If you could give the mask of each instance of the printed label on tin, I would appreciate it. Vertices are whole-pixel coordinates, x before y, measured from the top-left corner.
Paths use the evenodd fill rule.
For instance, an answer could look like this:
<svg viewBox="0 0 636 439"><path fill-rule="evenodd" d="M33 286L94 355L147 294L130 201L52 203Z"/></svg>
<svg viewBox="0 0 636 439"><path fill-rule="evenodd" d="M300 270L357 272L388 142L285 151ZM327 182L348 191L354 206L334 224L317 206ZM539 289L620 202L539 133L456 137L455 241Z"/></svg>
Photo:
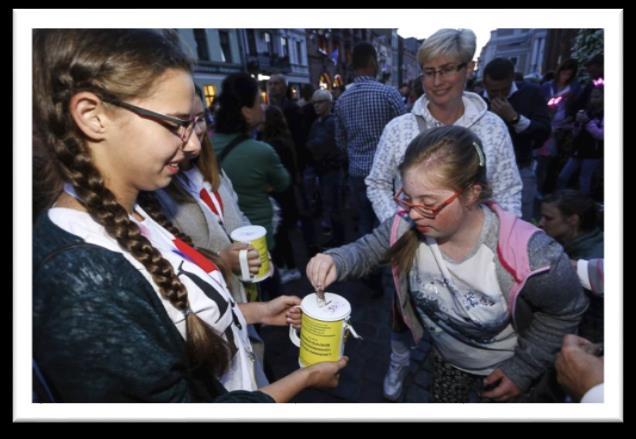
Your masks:
<svg viewBox="0 0 636 439"><path fill-rule="evenodd" d="M342 335L343 321L341 320L330 322L315 320L303 313L301 331L300 362L305 366L328 361L337 361L342 356Z"/></svg>

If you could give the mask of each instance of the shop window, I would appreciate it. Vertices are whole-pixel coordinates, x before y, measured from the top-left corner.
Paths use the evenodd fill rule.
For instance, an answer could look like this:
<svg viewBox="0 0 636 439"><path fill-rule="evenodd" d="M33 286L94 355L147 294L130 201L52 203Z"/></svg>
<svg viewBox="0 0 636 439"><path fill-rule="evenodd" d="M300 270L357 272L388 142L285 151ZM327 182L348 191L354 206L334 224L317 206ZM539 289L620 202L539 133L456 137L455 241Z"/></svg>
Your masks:
<svg viewBox="0 0 636 439"><path fill-rule="evenodd" d="M257 55L257 49L256 42L255 33L253 29L248 29L247 31L248 47L250 56L251 55Z"/></svg>
<svg viewBox="0 0 636 439"><path fill-rule="evenodd" d="M205 100L206 107L210 108L213 102L216 95L216 86L212 84L208 84L204 85L203 89Z"/></svg>
<svg viewBox="0 0 636 439"><path fill-rule="evenodd" d="M230 43L229 31L219 31L219 36L222 53L222 57L223 57L222 61L228 63L232 63L233 61Z"/></svg>
<svg viewBox="0 0 636 439"><path fill-rule="evenodd" d="M304 65L302 54L302 43L301 41L297 41L296 44L297 50L297 54L298 64L300 65Z"/></svg>
<svg viewBox="0 0 636 439"><path fill-rule="evenodd" d="M204 29L195 29L193 30L197 48L197 55L200 60L206 60L206 61L210 59L207 39L206 30Z"/></svg>

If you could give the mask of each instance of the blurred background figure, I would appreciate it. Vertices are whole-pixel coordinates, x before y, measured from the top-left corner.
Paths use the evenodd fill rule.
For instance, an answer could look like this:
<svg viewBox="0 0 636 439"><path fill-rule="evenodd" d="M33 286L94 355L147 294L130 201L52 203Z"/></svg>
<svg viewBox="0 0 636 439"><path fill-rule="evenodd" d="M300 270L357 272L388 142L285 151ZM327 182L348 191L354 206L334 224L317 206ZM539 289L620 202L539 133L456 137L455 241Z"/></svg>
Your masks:
<svg viewBox="0 0 636 439"><path fill-rule="evenodd" d="M310 167L315 175L308 175L308 177L317 180L321 204L320 227L323 234L331 236L329 246L339 245L344 242L344 233L341 215L342 211L345 152L338 148L335 138L335 116L331 113L333 97L328 90L318 90L313 94L312 101L318 117L312 125L307 141L307 148L311 154L312 161Z"/></svg>
<svg viewBox="0 0 636 439"><path fill-rule="evenodd" d="M541 228L563 246L570 259L583 259L604 258L604 238L602 228L602 214L598 205L593 199L577 191L566 189L545 197L541 206L541 218L539 224ZM584 315L579 327L579 334L593 342L603 342L604 313L603 298L592 294L588 289L587 291L590 301L589 307Z"/></svg>
<svg viewBox="0 0 636 439"><path fill-rule="evenodd" d="M573 139L570 155L558 178L557 189L564 189L572 184L572 178L579 173L578 184L574 184L583 194L590 195L594 194L602 201L603 186L602 181L602 168L604 152L604 109L603 86L600 84L591 90L589 97L584 109L579 110L576 114L572 133Z"/></svg>
<svg viewBox="0 0 636 439"><path fill-rule="evenodd" d="M541 147L550 135L551 130L549 113L543 96L539 87L524 81L516 82L514 78L514 66L510 60L502 58L495 58L487 64L484 70L484 77L483 84L485 88L484 95L490 110L499 116L506 124L514 146L516 162L523 183L522 196L522 218L527 221L532 221L535 217L535 198L537 194L537 181L533 166L533 151Z"/></svg>
<svg viewBox="0 0 636 439"><path fill-rule="evenodd" d="M424 89L422 83L422 74L415 79L411 81L411 83L408 101L406 105L406 113L411 112L414 104L424 93Z"/></svg>
<svg viewBox="0 0 636 439"><path fill-rule="evenodd" d="M271 193L282 192L290 186L291 178L273 147L266 143L255 140L252 136L255 130L265 122L265 114L257 81L246 73L230 74L223 82L219 99L219 108L215 116L216 122L215 133L212 140L215 153L219 163L230 179L238 196L239 207L253 224L263 226L267 231L267 243L269 251L273 252L275 248L274 232L275 206L270 199ZM275 296L280 290L278 271L274 270L274 276L260 283L262 297Z"/></svg>
<svg viewBox="0 0 636 439"><path fill-rule="evenodd" d="M402 97L403 103L406 105L408 103L410 92L410 84L408 82L402 83L399 89L400 94Z"/></svg>
<svg viewBox="0 0 636 439"><path fill-rule="evenodd" d="M365 180L371 169L379 139L386 124L395 117L404 114L405 109L402 97L396 89L382 84L376 80L379 68L376 50L371 43L362 42L353 47L352 66L355 75L353 84L338 98L335 108L336 124L336 141L339 148L348 154L348 181L351 204L358 215L356 238L369 233L378 222L370 201L367 196Z"/></svg>
<svg viewBox="0 0 636 439"><path fill-rule="evenodd" d="M566 59L556 70L554 79L543 84L542 88L551 119L551 135L542 147L534 152L538 164L536 169L538 189L540 196L550 193L555 189L557 177L565 161L566 156L571 146L575 104L580 92L581 87L577 79L578 63L575 59Z"/></svg>
<svg viewBox="0 0 636 439"><path fill-rule="evenodd" d="M273 261L279 269L282 284L301 278L301 273L297 268L290 238L290 234L297 226L299 219L299 210L295 199L296 182L293 178L291 183L284 191L272 194L273 198L277 201L281 209L281 219L278 229L275 233L274 238L275 246L272 252ZM269 106L265 112L265 123L263 127L261 139L274 148L290 176L297 176L299 172L297 164L296 152L291 134L282 111L277 106Z"/></svg>

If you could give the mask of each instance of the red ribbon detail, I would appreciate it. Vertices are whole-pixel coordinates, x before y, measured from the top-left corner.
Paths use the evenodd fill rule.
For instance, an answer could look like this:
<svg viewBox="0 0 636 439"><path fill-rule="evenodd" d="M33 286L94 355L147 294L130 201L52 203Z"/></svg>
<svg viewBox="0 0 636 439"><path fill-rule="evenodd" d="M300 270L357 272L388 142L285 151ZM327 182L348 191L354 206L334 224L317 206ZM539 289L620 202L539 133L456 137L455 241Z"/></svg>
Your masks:
<svg viewBox="0 0 636 439"><path fill-rule="evenodd" d="M200 197L209 208L213 212L218 216L221 216L223 209L223 205L222 200L217 191L213 192L215 197L219 203L221 209L221 213L219 213L208 192L205 188L202 188L200 192Z"/></svg>
<svg viewBox="0 0 636 439"><path fill-rule="evenodd" d="M197 265L206 272L211 273L219 268L211 261L198 251L180 239L176 237L173 242L182 255Z"/></svg>

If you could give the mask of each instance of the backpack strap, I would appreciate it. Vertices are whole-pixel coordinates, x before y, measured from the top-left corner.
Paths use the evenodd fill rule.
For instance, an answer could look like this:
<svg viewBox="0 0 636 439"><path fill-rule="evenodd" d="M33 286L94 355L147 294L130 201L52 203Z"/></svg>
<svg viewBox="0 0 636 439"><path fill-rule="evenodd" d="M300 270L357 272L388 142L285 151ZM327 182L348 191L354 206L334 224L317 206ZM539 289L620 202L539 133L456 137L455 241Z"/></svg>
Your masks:
<svg viewBox="0 0 636 439"><path fill-rule="evenodd" d="M217 160L220 168L222 162L231 151L237 146L244 141L249 139L249 136L243 134L236 137L225 147L221 153L217 155Z"/></svg>
<svg viewBox="0 0 636 439"><path fill-rule="evenodd" d="M421 133L427 130L428 129L426 121L422 116L416 115L414 114L416 121L418 125L419 132Z"/></svg>

